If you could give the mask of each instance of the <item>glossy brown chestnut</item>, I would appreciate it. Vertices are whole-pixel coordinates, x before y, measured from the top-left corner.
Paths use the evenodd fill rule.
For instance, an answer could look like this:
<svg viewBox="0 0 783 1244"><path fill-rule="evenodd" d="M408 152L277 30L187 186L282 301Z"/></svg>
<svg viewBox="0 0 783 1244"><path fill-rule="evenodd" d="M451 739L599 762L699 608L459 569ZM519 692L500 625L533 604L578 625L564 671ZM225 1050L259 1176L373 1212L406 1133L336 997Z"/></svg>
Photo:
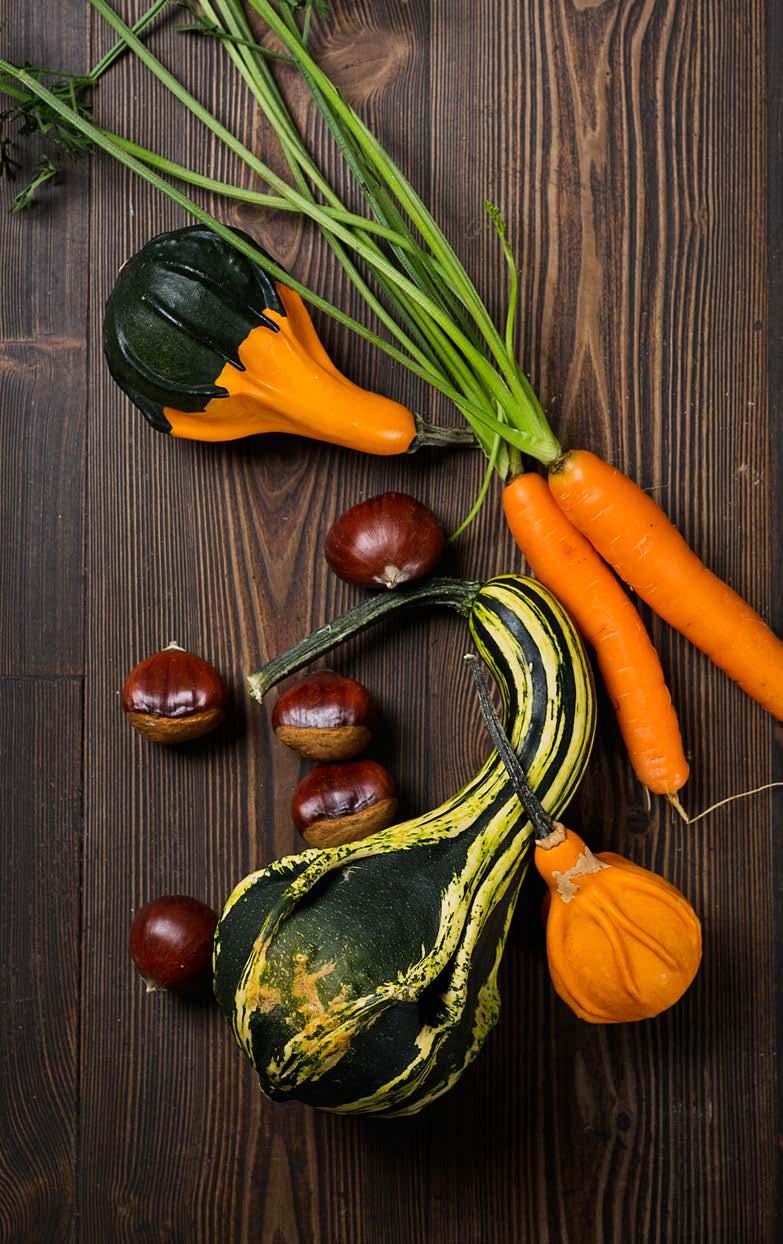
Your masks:
<svg viewBox="0 0 783 1244"><path fill-rule="evenodd" d="M361 683L330 671L320 671L295 683L279 697L272 714L272 726L281 742L308 758L321 761L351 760L368 746L378 713L369 692Z"/></svg>
<svg viewBox="0 0 783 1244"><path fill-rule="evenodd" d="M148 740L164 744L173 744L197 738L216 728L225 718L227 692L221 676L211 664L173 644L135 666L128 676L122 690L122 707L130 724Z"/></svg>
<svg viewBox="0 0 783 1244"><path fill-rule="evenodd" d="M385 768L373 760L363 759L340 764L318 765L299 783L292 800L292 816L295 825L312 846L329 847L360 840L393 824L397 811L398 803L394 782Z"/></svg>
<svg viewBox="0 0 783 1244"><path fill-rule="evenodd" d="M188 993L202 992L208 984L212 958L213 938L218 918L216 913L204 903L186 895L167 895L149 902L137 912L132 923L130 935L130 953L136 967L147 983L147 992L164 989Z"/></svg>
<svg viewBox="0 0 783 1244"><path fill-rule="evenodd" d="M364 586L394 588L430 573L442 555L445 545L445 538L442 526L432 511L414 498L404 493L390 492L369 499L354 506L338 518L328 533L325 544L325 557L333 572L346 581Z"/></svg>

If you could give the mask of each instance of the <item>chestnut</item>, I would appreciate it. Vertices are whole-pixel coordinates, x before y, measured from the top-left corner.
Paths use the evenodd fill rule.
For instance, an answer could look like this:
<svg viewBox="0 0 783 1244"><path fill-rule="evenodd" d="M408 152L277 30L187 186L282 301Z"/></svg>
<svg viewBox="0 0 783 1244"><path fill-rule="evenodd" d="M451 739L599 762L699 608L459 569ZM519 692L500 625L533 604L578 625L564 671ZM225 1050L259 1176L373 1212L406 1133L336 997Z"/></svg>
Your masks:
<svg viewBox="0 0 783 1244"><path fill-rule="evenodd" d="M394 588L429 574L442 556L445 545L445 535L440 522L431 510L413 497L400 492L388 492L355 505L340 516L327 534L325 545L325 557L332 570L342 579L361 586Z"/></svg>
<svg viewBox="0 0 783 1244"><path fill-rule="evenodd" d="M204 991L209 981L212 959L213 939L218 920L216 913L203 902L186 895L166 895L149 902L136 913L132 923L130 935L130 953L136 967L147 983L147 992L164 989L193 994Z"/></svg>
<svg viewBox="0 0 783 1244"><path fill-rule="evenodd" d="M312 846L329 847L360 840L393 824L398 809L398 801L393 780L385 768L373 760L363 759L344 763L318 765L298 784L292 800L292 818L297 828Z"/></svg>
<svg viewBox="0 0 783 1244"><path fill-rule="evenodd" d="M172 643L136 666L128 676L122 690L122 706L128 720L135 730L150 741L163 744L173 744L197 738L215 729L224 720L227 701L227 691L218 670L202 659Z"/></svg>
<svg viewBox="0 0 783 1244"><path fill-rule="evenodd" d="M376 707L367 689L359 682L330 671L320 671L295 683L279 697L272 714L272 724L279 741L310 759L324 761L348 760L358 755L368 745L377 716Z"/></svg>

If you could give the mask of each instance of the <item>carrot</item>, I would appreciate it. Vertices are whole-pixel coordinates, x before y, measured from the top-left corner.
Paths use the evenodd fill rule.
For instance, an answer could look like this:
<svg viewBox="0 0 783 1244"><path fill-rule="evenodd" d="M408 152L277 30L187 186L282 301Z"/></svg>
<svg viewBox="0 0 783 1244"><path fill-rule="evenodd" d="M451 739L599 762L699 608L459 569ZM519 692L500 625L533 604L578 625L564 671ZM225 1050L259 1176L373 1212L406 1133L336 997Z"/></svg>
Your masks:
<svg viewBox="0 0 783 1244"><path fill-rule="evenodd" d="M516 477L504 488L503 505L508 525L534 574L564 603L585 639L592 645L634 769L641 781L654 793L672 796L684 785L689 772L676 715L657 654L637 611L610 569L558 508L544 478L532 473Z"/></svg>
<svg viewBox="0 0 783 1244"><path fill-rule="evenodd" d="M586 450L570 451L549 472L549 487L560 509L625 581L662 618L688 638L745 691L779 719L783 718L783 644L745 600L704 566L657 504L625 475Z"/></svg>

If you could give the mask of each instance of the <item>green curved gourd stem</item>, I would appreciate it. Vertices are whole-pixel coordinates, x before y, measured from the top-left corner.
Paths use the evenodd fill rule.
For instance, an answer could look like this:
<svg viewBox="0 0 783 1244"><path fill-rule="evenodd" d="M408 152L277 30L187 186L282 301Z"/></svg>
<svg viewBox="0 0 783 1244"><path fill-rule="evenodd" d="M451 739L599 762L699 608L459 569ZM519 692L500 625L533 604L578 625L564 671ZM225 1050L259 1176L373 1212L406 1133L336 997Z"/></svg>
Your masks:
<svg viewBox="0 0 783 1244"><path fill-rule="evenodd" d="M550 836L555 828L555 822L542 806L531 787L517 755L512 747L489 694L489 689L478 659L474 654L466 654L463 659L469 667L477 693L482 716L493 744L503 762L511 782L523 808L534 829L536 840L540 841Z"/></svg>
<svg viewBox="0 0 783 1244"><path fill-rule="evenodd" d="M398 611L422 605L438 605L451 608L466 617L470 614L473 602L481 587L481 583L451 578L437 578L411 588L380 593L320 628L247 678L248 689L253 698L261 703L270 689L283 679L295 673L354 635Z"/></svg>
<svg viewBox="0 0 783 1244"><path fill-rule="evenodd" d="M416 427L416 434L406 453L414 453L424 447L475 447L477 442L473 433L470 428L435 425L414 413L414 419Z"/></svg>

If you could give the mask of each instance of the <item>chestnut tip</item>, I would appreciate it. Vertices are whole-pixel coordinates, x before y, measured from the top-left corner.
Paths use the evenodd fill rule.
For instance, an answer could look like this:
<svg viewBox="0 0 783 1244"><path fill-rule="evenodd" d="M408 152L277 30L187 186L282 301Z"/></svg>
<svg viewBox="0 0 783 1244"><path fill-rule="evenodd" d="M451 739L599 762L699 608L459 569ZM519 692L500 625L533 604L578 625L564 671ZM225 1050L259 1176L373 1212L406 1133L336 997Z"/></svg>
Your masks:
<svg viewBox="0 0 783 1244"><path fill-rule="evenodd" d="M333 572L344 581L366 587L392 589L430 574L443 554L446 542L443 528L436 516L429 508L410 495L398 492L387 492L359 503L343 513L332 526L326 537L324 555Z"/></svg>

